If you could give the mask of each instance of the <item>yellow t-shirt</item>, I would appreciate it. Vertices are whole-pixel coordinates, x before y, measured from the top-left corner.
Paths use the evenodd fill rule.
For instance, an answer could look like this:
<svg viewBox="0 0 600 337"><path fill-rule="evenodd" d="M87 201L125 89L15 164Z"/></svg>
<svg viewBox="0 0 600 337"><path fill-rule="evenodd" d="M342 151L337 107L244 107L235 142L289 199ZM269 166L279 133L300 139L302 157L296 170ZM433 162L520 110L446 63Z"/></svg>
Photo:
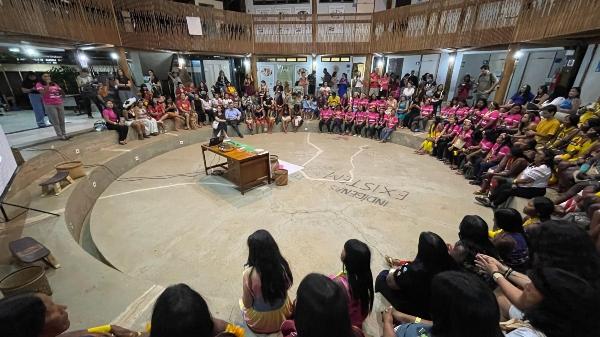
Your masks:
<svg viewBox="0 0 600 337"><path fill-rule="evenodd" d="M537 142L543 142L547 141L547 136L557 135L556 134L560 126L560 121L554 117L550 119L542 119L537 125L535 131L539 134L535 137Z"/></svg>
<svg viewBox="0 0 600 337"><path fill-rule="evenodd" d="M328 101L328 105L334 104L335 105L340 105L340 100L339 96L335 96L335 99L333 96L329 96Z"/></svg>

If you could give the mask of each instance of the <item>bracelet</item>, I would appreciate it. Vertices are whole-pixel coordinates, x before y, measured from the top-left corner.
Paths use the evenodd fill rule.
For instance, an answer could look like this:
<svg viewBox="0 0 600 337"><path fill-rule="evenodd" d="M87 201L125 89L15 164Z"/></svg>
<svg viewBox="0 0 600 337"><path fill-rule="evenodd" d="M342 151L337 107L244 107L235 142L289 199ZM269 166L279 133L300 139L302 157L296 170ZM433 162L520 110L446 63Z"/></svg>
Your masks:
<svg viewBox="0 0 600 337"><path fill-rule="evenodd" d="M415 319L414 323L419 323L423 320L419 317L415 317Z"/></svg>
<svg viewBox="0 0 600 337"><path fill-rule="evenodd" d="M504 274L503 275L504 277L508 279L508 278L513 271L513 269L509 267L508 268Z"/></svg>
<svg viewBox="0 0 600 337"><path fill-rule="evenodd" d="M492 277L495 282L500 278L504 278L504 276L501 272L497 271L493 273L492 272Z"/></svg>

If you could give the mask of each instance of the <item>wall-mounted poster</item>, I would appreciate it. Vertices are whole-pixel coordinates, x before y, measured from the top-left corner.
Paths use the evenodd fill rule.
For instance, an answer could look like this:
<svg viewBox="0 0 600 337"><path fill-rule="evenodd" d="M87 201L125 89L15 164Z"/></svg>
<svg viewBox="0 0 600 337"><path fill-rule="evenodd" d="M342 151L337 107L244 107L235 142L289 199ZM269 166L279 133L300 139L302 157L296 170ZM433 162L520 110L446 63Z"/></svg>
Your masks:
<svg viewBox="0 0 600 337"><path fill-rule="evenodd" d="M259 64L258 67L258 79L259 83L264 80L266 83L270 93L272 94L272 88L274 87L275 83L275 68L273 64Z"/></svg>
<svg viewBox="0 0 600 337"><path fill-rule="evenodd" d="M303 71L305 73L305 77L308 76L309 73L306 65L295 65L294 79L294 83L300 80Z"/></svg>
<svg viewBox="0 0 600 337"><path fill-rule="evenodd" d="M278 64L277 67L277 72L276 77L278 82L279 80L284 87L284 88L288 87L291 89L294 85L294 76L293 72L294 70L293 65L285 64Z"/></svg>

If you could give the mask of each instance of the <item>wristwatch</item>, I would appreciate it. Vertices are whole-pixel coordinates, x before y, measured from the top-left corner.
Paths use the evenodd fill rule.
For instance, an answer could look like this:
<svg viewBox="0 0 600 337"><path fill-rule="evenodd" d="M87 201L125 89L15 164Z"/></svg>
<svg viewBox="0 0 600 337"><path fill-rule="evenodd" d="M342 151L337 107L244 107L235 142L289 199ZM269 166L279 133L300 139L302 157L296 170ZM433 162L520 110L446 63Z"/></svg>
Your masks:
<svg viewBox="0 0 600 337"><path fill-rule="evenodd" d="M504 278L504 276L501 272L497 271L492 274L493 281L494 280L496 283L499 278Z"/></svg>

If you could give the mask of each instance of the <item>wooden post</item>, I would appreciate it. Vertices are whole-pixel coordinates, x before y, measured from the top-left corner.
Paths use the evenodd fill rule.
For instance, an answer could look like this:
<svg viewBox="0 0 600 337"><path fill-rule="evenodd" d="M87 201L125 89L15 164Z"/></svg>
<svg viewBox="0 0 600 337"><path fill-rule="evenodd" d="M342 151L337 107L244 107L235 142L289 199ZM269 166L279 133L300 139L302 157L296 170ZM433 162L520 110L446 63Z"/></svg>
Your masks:
<svg viewBox="0 0 600 337"><path fill-rule="evenodd" d="M365 68L363 76L363 91L367 93L368 94L370 87L370 76L373 58L373 55L369 54L365 55L366 59L365 64Z"/></svg>
<svg viewBox="0 0 600 337"><path fill-rule="evenodd" d="M318 1L320 0L311 0L312 10L311 8L312 26L312 35L311 33L312 41L312 54L316 54L317 52L317 42L318 26L317 22L318 18L317 13L318 15Z"/></svg>
<svg viewBox="0 0 600 337"><path fill-rule="evenodd" d="M512 77L516 62L515 55L519 48L519 44L510 44L506 59L504 65L500 82L497 89L494 97L494 101L503 104L505 99L506 94Z"/></svg>
<svg viewBox="0 0 600 337"><path fill-rule="evenodd" d="M251 76L254 80L254 85L256 90L258 91L259 87L257 69L257 58L255 54L252 54L250 58L250 64L251 62L250 68Z"/></svg>
<svg viewBox="0 0 600 337"><path fill-rule="evenodd" d="M125 49L123 47L119 47L117 48L118 58L118 63L119 67L123 70L125 76L131 78L129 68L127 61Z"/></svg>
<svg viewBox="0 0 600 337"><path fill-rule="evenodd" d="M453 52L449 54L449 59L446 78L444 85L444 90L446 94L446 100L451 100L452 96L450 95L451 93L449 92L451 84L454 66L455 66L456 57L457 53Z"/></svg>

